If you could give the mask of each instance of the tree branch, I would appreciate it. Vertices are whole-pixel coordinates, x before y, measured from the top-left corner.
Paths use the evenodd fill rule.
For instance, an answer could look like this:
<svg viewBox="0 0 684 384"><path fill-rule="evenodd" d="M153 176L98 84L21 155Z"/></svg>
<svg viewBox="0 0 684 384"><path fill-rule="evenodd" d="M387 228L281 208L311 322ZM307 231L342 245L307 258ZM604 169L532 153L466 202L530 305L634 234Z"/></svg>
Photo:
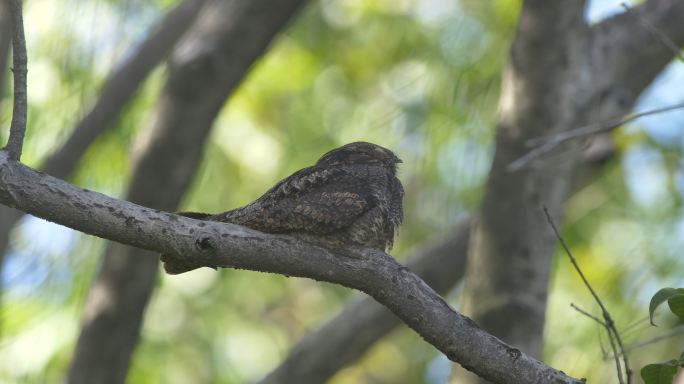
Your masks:
<svg viewBox="0 0 684 384"><path fill-rule="evenodd" d="M592 62L597 71L597 88L603 88L605 93L616 95L615 103L621 106L631 106L630 99L635 99L653 80L674 57L671 47L663 43L661 39L665 38L677 46L684 46L684 2L677 0L648 0L639 5L606 20L592 27ZM603 116L617 116L628 112L611 111ZM608 95L603 95L601 102L605 103ZM649 24L652 28L646 28L643 24ZM659 34L652 33L655 28Z"/></svg>
<svg viewBox="0 0 684 384"><path fill-rule="evenodd" d="M643 117L684 108L684 101L676 104L645 111L626 116L621 116L612 118L605 121L591 123L581 127L572 129L547 136L528 140L528 144L536 147L514 161L508 166L508 170L512 172L517 171L529 164L529 162L547 153L563 143L572 140L603 133L607 133L623 125Z"/></svg>
<svg viewBox="0 0 684 384"><path fill-rule="evenodd" d="M26 127L27 105L27 65L26 44L24 35L22 11L22 0L7 0L10 9L12 24L13 69L14 79L14 90L12 119L8 141L5 148L12 160L20 160Z"/></svg>
<svg viewBox="0 0 684 384"><path fill-rule="evenodd" d="M684 62L684 54L682 54L681 49L664 33L652 24L645 18L640 18L639 21L642 26L647 29L655 36L673 53L674 57L678 58L680 61ZM621 5L628 12L631 8L628 4L623 2Z"/></svg>
<svg viewBox="0 0 684 384"><path fill-rule="evenodd" d="M0 151L0 203L20 209L39 217L97 236L166 254L202 265L246 269L315 279L339 284L366 292L391 310L408 325L449 358L488 380L499 383L531 383L548 382L581 384L581 382L530 357L482 330L474 322L455 311L436 293L419 278L389 256L379 251L366 250L361 257L346 257L286 236L265 234L231 224L193 220L108 197L102 194L78 188L63 181L35 171L10 159L6 151Z"/></svg>
<svg viewBox="0 0 684 384"><path fill-rule="evenodd" d="M324 383L339 370L357 360L377 341L400 325L401 321L387 309L369 297L360 297L345 306L343 311L321 327L305 336L293 347L286 360L264 378L260 384L274 383ZM444 239L416 253L407 264L408 268L415 273L440 294L448 291L460 280L464 273L471 223L469 218L463 222Z"/></svg>

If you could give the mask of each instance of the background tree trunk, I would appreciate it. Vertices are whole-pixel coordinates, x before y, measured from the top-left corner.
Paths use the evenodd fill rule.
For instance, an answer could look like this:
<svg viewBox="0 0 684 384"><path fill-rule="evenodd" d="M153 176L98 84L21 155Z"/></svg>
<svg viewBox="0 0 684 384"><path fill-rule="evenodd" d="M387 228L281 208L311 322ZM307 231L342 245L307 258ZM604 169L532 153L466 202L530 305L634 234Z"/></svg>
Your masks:
<svg viewBox="0 0 684 384"><path fill-rule="evenodd" d="M478 221L473 231L466 275L466 289L464 293L464 311L483 327L504 340L535 356L541 353L551 259L556 241L543 215L542 207L547 206L555 219L561 222L563 202L568 193L569 181L575 171L579 152L576 141L526 165L522 170L512 171L509 165L529 151L528 140L534 139L629 113L637 97L673 57L673 53L639 22L646 19L681 45L683 24L676 25L675 18L684 16L684 3L670 0L653 0L591 28L583 20L584 2L552 2L529 0L523 3L517 31L502 81L494 160L487 183ZM470 381L482 381L471 375Z"/></svg>
<svg viewBox="0 0 684 384"><path fill-rule="evenodd" d="M272 39L283 27L302 2L298 0L279 2L277 6L265 1L238 0L223 2L211 2L202 12L194 28L173 53L166 85L149 124L141 134L136 147L133 176L127 196L128 201L166 211L175 211L191 180L203 153L204 145L215 117L231 92L239 83L255 59L263 53ZM68 383L124 383L131 355L138 340L145 308L152 293L158 271L158 255L148 251L110 242L104 254L101 268L91 287L85 304L81 331L69 372Z"/></svg>

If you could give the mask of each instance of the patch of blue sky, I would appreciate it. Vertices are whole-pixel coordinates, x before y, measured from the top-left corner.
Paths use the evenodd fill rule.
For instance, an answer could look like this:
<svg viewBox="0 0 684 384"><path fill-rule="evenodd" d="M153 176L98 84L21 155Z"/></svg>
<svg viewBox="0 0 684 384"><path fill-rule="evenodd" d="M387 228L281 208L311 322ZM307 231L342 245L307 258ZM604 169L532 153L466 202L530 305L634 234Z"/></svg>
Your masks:
<svg viewBox="0 0 684 384"><path fill-rule="evenodd" d="M585 19L591 23L596 23L604 19L615 15L624 11L622 4L625 3L631 5L631 1L619 0L595 0L587 2L589 3L585 10Z"/></svg>
<svg viewBox="0 0 684 384"><path fill-rule="evenodd" d="M69 258L76 242L76 232L68 228L34 217L28 216L21 220L13 234L14 240L12 250L6 255L4 268L2 270L2 279L6 294L9 298L35 295L37 290L44 286L48 280L67 285L72 275L71 272L72 262Z"/></svg>
<svg viewBox="0 0 684 384"><path fill-rule="evenodd" d="M684 68L684 64L678 60L673 60L641 96L636 104L636 112L659 108L684 102ZM684 146L684 134L682 128L684 124L684 108L656 114L640 118L635 124L642 127L650 137L661 145L670 148Z"/></svg>
<svg viewBox="0 0 684 384"><path fill-rule="evenodd" d="M633 199L642 206L663 206L672 202L668 188L668 177L662 157L656 150L645 145L638 145L628 149L622 159L628 188ZM684 86L684 64L675 60L664 70L638 100L635 108L636 112L659 108L684 102ZM684 147L684 108L652 115L641 118L631 124L634 128L641 129L655 142L669 149L679 149ZM681 172L675 176L675 183L681 194L684 188L680 184L682 179Z"/></svg>
<svg viewBox="0 0 684 384"><path fill-rule="evenodd" d="M622 157L622 164L625 175L625 181L629 192L632 198L636 203L645 208L654 208L666 206L668 202L672 202L667 187L668 175L663 163L663 158L661 153L656 149L646 145L639 145L633 147L626 151Z"/></svg>

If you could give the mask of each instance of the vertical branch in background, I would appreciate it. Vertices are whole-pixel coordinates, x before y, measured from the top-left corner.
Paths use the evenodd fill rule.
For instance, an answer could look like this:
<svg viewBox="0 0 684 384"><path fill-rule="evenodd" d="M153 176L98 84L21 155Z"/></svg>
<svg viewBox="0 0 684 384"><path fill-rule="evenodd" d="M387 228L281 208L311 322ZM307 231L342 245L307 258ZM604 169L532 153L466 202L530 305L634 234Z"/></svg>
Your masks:
<svg viewBox="0 0 684 384"><path fill-rule="evenodd" d="M190 182L203 153L204 143L215 118L228 97L253 63L266 49L270 42L297 10L303 0L290 0L273 3L267 0L233 0L211 2L204 8L192 30L171 56L168 77L149 124L141 134L135 157L133 173L127 196L133 202L167 211L175 210ZM158 255L151 252L110 242L103 257L100 270L93 281L84 306L81 330L68 374L67 383L124 383L132 353L137 343L146 306L154 288L158 270Z"/></svg>
<svg viewBox="0 0 684 384"><path fill-rule="evenodd" d="M9 137L5 149L12 160L20 160L26 127L27 105L27 61L26 46L23 27L22 4L22 0L6 0L9 4L12 26L13 67L14 87L13 110Z"/></svg>
<svg viewBox="0 0 684 384"><path fill-rule="evenodd" d="M59 178L65 178L75 169L79 159L94 140L109 128L113 126L115 121L151 72L166 58L168 54L190 27L206 0L185 0L167 13L146 39L134 48L135 54L109 76L100 91L99 96L84 116L75 126L70 136L61 148L48 157L42 164L42 171Z"/></svg>
<svg viewBox="0 0 684 384"><path fill-rule="evenodd" d="M7 66L9 57L9 53L12 45L11 42L11 22L9 9L7 1L0 1L0 101L4 93L5 87L5 81L7 73ZM0 126L2 125L2 121L0 119Z"/></svg>
<svg viewBox="0 0 684 384"><path fill-rule="evenodd" d="M574 306L573 307L582 313L595 320L607 330L613 354L616 360L617 372L618 378L620 383L624 383L621 365L618 356L622 355L625 370L627 379L627 384L631 384L632 370L630 369L628 356L625 352L621 337L610 314L600 298L591 285L580 268L575 258L559 232L546 206L543 209L547 220L555 235L572 264L585 285L600 308L602 313L603 321L599 320L585 312ZM617 342L617 347L614 343Z"/></svg>

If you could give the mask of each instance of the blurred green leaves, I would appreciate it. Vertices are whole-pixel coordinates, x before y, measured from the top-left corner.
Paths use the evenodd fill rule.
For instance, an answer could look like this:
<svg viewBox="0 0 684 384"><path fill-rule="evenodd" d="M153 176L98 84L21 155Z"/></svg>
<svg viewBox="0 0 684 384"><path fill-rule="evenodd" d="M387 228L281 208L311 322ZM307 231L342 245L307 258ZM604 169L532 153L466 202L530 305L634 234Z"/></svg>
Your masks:
<svg viewBox="0 0 684 384"><path fill-rule="evenodd" d="M520 1L437 0L323 0L310 2L257 63L218 117L201 166L182 209L217 212L240 206L258 197L278 180L314 162L324 151L347 142L365 139L392 148L404 161L398 173L406 188L405 219L393 255L402 260L415 247L449 231L454 222L477 209L491 159L501 68L514 32ZM201 270L182 277L163 276L146 315L141 344L134 356L130 383L239 383L255 381L285 357L293 343L340 310L351 293L346 289L310 281L250 272ZM609 162L595 179L568 200L565 228L568 240L590 279L596 282L617 322L630 330L625 337L631 343L649 335L648 319L634 319L634 314L643 312L652 283L681 276L683 266L676 243L684 232L680 198L669 189L645 206L629 194L632 184L643 185L644 175L665 172L664 180L678 180L681 156L662 155L664 148L654 145L641 130L618 131L619 153L642 152L624 164ZM33 166L61 143L96 94L102 78L125 56L127 47L172 1L167 0L103 1L30 0L26 16L29 58L30 109L26 159ZM58 382L67 365L85 293L102 248L99 240L75 234L75 245L54 260L61 268L48 268L50 276L27 295L6 295L0 356L27 356L37 328L49 344L35 364L21 370L0 366L0 382ZM573 272L556 260L547 323L547 338L544 360L576 377L591 377L594 382L614 382L614 371L610 363L601 364L601 346L589 321L580 326L567 304L587 299ZM96 142L83 159L73 181L83 187L115 195L126 189L132 142L148 118L165 76L161 68L150 79L117 123L116 129ZM361 362L337 374L332 383L380 382L407 383L429 382L427 367L439 355L412 333L402 329L374 347ZM648 361L671 358L672 344L662 344L630 354L638 366ZM32 233L15 234L17 256L25 265L17 279L28 279L32 272L25 256L36 252L26 244ZM8 91L4 89L0 122L9 122ZM678 294L655 305L667 302L673 312L682 313ZM663 378L675 366L648 368ZM109 33L88 33L103 24ZM636 170L635 182L625 181ZM65 337L53 330L67 330Z"/></svg>

